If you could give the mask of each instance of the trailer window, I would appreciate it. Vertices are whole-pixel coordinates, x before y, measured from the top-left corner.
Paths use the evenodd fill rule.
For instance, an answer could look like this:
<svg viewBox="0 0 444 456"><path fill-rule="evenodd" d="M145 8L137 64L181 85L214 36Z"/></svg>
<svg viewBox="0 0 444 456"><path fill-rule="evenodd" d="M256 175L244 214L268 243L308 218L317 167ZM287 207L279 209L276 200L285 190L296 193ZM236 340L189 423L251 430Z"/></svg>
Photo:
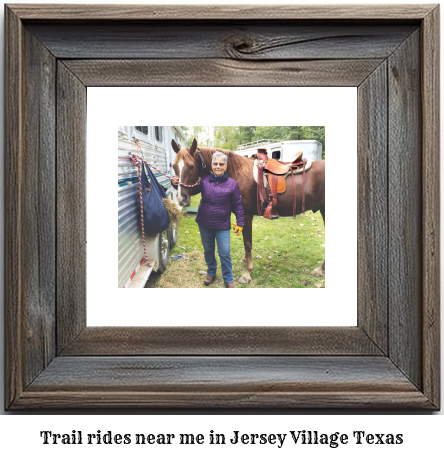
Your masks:
<svg viewBox="0 0 444 456"><path fill-rule="evenodd" d="M135 126L135 129L140 132L146 135L148 135L148 126Z"/></svg>
<svg viewBox="0 0 444 456"><path fill-rule="evenodd" d="M275 159L280 160L281 156L281 151L279 150L275 151L273 151L272 154L272 158Z"/></svg>
<svg viewBox="0 0 444 456"><path fill-rule="evenodd" d="M155 137L157 141L162 142L163 142L163 127L159 126L155 126Z"/></svg>

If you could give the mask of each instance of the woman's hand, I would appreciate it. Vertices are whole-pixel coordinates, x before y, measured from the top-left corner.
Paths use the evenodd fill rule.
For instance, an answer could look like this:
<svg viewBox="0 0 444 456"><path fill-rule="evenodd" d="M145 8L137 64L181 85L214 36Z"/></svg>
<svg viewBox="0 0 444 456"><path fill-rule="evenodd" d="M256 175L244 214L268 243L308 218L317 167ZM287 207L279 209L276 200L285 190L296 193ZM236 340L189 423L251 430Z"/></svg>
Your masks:
<svg viewBox="0 0 444 456"><path fill-rule="evenodd" d="M234 231L237 236L242 233L243 227L237 226L237 224L236 223L232 223L232 225L234 229Z"/></svg>

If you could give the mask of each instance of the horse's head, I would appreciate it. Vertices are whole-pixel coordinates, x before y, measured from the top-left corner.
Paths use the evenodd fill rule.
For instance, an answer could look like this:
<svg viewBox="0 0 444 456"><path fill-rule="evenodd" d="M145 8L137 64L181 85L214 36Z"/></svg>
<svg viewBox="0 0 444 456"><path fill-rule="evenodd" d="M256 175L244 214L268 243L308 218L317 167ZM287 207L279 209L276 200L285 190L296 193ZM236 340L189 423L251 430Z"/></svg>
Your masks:
<svg viewBox="0 0 444 456"><path fill-rule="evenodd" d="M200 173L201 162L197 150L197 142L195 138L190 148L180 148L174 140L172 140L172 149L177 153L173 166L174 171L179 178L179 183L187 185L193 185L197 183ZM190 206L193 187L186 187L178 184L178 199L179 203L182 207L186 207Z"/></svg>

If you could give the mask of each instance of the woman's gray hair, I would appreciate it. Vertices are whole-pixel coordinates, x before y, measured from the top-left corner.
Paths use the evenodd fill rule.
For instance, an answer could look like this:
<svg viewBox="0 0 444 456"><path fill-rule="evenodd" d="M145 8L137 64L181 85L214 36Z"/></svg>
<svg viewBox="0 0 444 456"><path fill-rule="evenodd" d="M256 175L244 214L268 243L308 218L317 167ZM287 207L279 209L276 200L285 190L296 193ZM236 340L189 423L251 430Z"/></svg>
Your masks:
<svg viewBox="0 0 444 456"><path fill-rule="evenodd" d="M221 152L215 152L212 156L212 163L217 159L222 158L226 165L228 162L228 156L225 154Z"/></svg>

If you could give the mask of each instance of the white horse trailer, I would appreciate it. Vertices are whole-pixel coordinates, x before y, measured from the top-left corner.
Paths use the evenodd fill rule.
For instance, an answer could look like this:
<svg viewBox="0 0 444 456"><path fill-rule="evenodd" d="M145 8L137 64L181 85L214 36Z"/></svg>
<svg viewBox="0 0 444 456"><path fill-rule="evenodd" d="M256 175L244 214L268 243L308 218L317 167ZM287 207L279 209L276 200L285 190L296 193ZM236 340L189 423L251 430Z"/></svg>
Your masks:
<svg viewBox="0 0 444 456"><path fill-rule="evenodd" d="M238 146L236 153L243 156L250 157L257 153L257 149L266 149L269 157L285 162L290 161L294 155L301 151L303 152L303 158L305 158L309 161L322 160L322 144L315 140L291 140L285 141L267 140L265 139Z"/></svg>
<svg viewBox="0 0 444 456"><path fill-rule="evenodd" d="M138 171L132 163L130 153L138 153L145 161L159 170L152 169L157 180L166 190L168 197L177 203L177 192L171 185L170 179L162 174L175 175L172 166L175 156L171 146L171 139L175 140L178 145L185 146L185 136L179 126L118 126L118 288L135 288L144 287L152 271L163 272L169 262L169 252L176 242L177 238L177 226L171 223L167 230L162 233L155 235L145 234L145 246L150 265L145 260L142 234Z"/></svg>

